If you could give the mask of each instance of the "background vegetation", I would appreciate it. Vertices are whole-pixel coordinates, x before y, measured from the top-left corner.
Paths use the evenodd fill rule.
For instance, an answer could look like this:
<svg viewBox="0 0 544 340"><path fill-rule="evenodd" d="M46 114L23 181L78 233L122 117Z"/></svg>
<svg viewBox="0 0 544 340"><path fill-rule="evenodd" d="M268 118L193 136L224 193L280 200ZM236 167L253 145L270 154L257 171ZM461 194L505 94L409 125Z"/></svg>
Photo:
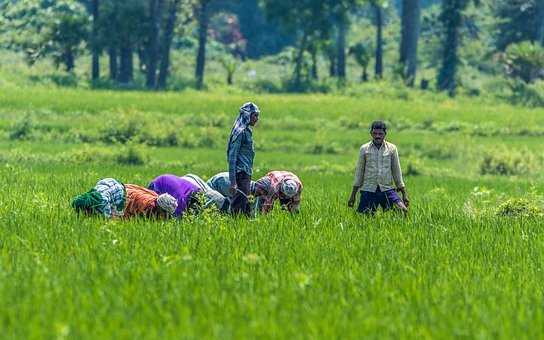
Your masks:
<svg viewBox="0 0 544 340"><path fill-rule="evenodd" d="M224 0L61 0L1 0L1 46L15 52L2 59L4 72L21 74L12 62L25 59L38 75L31 79L38 82L48 81L64 86L80 86L96 88L161 89L179 90L184 88L211 89L227 85L258 92L360 92L356 84L380 81L411 87L416 86L431 92L444 91L451 95L489 96L516 104L541 106L544 101L542 78L544 74L544 5L535 0L495 1L446 0L442 1L400 0L316 0L300 1L295 5L290 1ZM52 62L60 70L53 73L49 64L39 72L40 64Z"/></svg>

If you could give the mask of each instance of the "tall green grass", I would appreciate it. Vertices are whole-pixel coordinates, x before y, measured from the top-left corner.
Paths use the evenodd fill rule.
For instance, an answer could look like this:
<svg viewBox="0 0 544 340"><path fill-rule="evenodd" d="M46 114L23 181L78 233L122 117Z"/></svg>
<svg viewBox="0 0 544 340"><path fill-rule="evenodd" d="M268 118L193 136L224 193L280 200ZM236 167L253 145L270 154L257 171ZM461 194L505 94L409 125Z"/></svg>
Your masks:
<svg viewBox="0 0 544 340"><path fill-rule="evenodd" d="M541 215L504 217L497 213L498 206L510 198L528 200L539 209L543 208L541 138L542 112L474 101L417 98L378 100L371 95L358 98L327 95L268 95L183 92L177 93L120 92L31 88L0 91L0 268L0 334L6 338L362 338L539 338L544 324L542 255L544 246ZM300 214L292 216L278 210L252 220L207 214L178 221L112 220L78 217L69 207L70 198L94 185L98 178L115 177L125 182L145 185L159 173L196 173L206 178L226 168L224 144L240 103L254 99L262 108L261 121L254 134L257 150L255 178L274 168L295 171L305 184ZM410 163L421 174L405 178L413 203L407 219L391 211L368 219L346 207L359 145L368 140L367 124L379 117L392 122L388 138L398 145L404 171ZM481 165L489 154L498 163L504 154L531 155L531 167L522 173L502 175L481 174ZM145 155L143 164L129 165L118 159L129 147ZM174 133L177 145L157 143L164 130ZM140 125L132 132L123 129L129 120ZM531 121L530 134L517 129ZM108 137L130 135L126 142ZM480 135L475 129L499 131ZM19 124L28 118L30 127Z"/></svg>

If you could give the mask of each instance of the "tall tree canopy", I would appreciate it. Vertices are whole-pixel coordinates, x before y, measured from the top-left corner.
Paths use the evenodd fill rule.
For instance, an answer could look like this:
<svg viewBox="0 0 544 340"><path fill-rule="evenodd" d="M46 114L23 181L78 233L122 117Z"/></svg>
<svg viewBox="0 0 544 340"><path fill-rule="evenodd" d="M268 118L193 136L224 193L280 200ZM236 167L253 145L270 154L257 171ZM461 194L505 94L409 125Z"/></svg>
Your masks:
<svg viewBox="0 0 544 340"><path fill-rule="evenodd" d="M544 1L540 0L498 0L493 3L494 14L498 18L496 36L496 45L499 50L504 50L509 44L525 41L537 42L544 45Z"/></svg>
<svg viewBox="0 0 544 340"><path fill-rule="evenodd" d="M27 61L31 64L42 58L47 56L51 57L57 66L64 65L67 71L72 71L75 65L75 58L83 52L85 38L87 37L89 26L89 19L84 6L74 0L21 0L5 4L2 15L4 30L3 38L4 44L11 48L25 53Z"/></svg>

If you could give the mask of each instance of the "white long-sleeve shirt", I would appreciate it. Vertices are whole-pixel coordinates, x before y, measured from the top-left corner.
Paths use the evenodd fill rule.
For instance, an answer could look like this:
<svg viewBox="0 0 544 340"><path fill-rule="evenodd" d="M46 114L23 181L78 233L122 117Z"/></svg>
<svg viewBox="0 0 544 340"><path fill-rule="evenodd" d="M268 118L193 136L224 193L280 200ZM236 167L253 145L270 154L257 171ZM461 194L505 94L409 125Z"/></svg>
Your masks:
<svg viewBox="0 0 544 340"><path fill-rule="evenodd" d="M398 188L404 187L404 185L397 148L394 144L384 141L378 150L372 141L361 146L356 167L354 185L356 187L361 187L361 191L375 192L378 187L383 191L394 189L393 183Z"/></svg>

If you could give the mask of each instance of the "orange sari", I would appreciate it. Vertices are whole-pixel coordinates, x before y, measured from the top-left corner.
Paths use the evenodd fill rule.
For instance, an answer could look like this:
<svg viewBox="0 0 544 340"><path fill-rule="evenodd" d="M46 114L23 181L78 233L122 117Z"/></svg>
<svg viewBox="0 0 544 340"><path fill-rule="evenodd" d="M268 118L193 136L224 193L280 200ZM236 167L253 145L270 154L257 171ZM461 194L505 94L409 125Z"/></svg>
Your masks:
<svg viewBox="0 0 544 340"><path fill-rule="evenodd" d="M156 202L159 195L153 191L137 185L131 184L125 184L126 192L126 205L124 215L124 217L128 218L140 215L147 217L154 216L158 216L160 210L157 206Z"/></svg>

